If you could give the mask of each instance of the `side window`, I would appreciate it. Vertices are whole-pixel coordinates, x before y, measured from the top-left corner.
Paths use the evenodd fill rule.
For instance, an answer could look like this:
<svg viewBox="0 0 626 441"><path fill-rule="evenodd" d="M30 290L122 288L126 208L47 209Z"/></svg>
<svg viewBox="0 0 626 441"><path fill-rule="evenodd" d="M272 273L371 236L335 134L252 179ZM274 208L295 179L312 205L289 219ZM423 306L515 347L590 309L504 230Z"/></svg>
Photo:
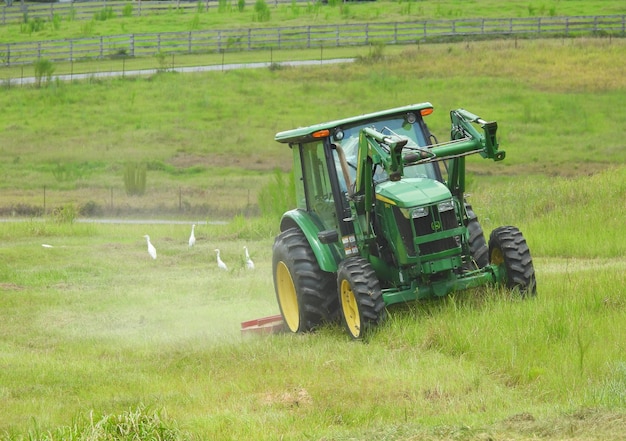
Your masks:
<svg viewBox="0 0 626 441"><path fill-rule="evenodd" d="M338 224L330 177L324 149L324 145L322 141L318 141L302 145L302 159L304 179L304 187L309 210L317 215L326 228L337 228Z"/></svg>
<svg viewBox="0 0 626 441"><path fill-rule="evenodd" d="M290 147L294 150L293 161L293 168L295 189L296 203L297 208L306 210L306 202L302 168L301 156L300 152L299 145L293 145Z"/></svg>

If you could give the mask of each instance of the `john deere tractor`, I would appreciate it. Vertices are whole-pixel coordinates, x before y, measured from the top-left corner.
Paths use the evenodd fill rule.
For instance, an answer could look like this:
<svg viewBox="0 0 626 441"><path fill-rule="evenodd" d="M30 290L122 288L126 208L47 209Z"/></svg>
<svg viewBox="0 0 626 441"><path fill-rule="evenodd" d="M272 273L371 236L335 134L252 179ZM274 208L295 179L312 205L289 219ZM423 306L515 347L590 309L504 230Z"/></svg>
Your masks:
<svg viewBox="0 0 626 441"><path fill-rule="evenodd" d="M445 296L450 293L489 284L505 286L529 297L536 294L535 274L529 248L520 230L512 225L495 228L487 241L477 217L465 197L465 158L473 153L495 161L504 160L505 152L498 149L497 122L489 122L463 109L451 110L451 141L439 144L423 119L434 111L431 103L420 103L277 133L274 140L289 145L292 151L297 208L284 213L273 248L273 280L282 317L291 333L307 332L326 322L341 319L352 338L358 339L385 320L388 306L402 302Z"/></svg>

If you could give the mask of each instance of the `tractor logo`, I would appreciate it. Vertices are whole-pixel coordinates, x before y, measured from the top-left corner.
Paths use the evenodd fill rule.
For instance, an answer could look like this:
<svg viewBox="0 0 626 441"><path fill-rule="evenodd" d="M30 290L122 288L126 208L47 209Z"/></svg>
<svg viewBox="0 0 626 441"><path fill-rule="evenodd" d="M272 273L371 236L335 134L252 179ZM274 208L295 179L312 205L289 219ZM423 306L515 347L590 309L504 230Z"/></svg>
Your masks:
<svg viewBox="0 0 626 441"><path fill-rule="evenodd" d="M431 224L431 228L433 231L437 231L442 229L442 226L440 221L433 221Z"/></svg>

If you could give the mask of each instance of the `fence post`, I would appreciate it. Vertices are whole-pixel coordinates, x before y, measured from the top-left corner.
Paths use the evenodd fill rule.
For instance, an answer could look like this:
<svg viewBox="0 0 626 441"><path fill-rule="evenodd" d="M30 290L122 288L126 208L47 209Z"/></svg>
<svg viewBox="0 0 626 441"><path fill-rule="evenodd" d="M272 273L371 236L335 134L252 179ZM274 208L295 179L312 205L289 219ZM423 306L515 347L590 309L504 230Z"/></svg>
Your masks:
<svg viewBox="0 0 626 441"><path fill-rule="evenodd" d="M104 37L100 36L100 59L103 59L103 38Z"/></svg>
<svg viewBox="0 0 626 441"><path fill-rule="evenodd" d="M192 34L191 30L188 34L188 53L191 53L192 51Z"/></svg>
<svg viewBox="0 0 626 441"><path fill-rule="evenodd" d="M135 53L134 36L134 34L131 34L130 37L130 55L134 57Z"/></svg>
<svg viewBox="0 0 626 441"><path fill-rule="evenodd" d="M252 40L251 36L252 32L252 29L250 28L248 28L248 42L247 47L248 45L248 50L251 50L252 44L251 40ZM280 46L280 41L279 43L279 48Z"/></svg>
<svg viewBox="0 0 626 441"><path fill-rule="evenodd" d="M311 25L307 26L307 46L305 47L310 48L311 46Z"/></svg>

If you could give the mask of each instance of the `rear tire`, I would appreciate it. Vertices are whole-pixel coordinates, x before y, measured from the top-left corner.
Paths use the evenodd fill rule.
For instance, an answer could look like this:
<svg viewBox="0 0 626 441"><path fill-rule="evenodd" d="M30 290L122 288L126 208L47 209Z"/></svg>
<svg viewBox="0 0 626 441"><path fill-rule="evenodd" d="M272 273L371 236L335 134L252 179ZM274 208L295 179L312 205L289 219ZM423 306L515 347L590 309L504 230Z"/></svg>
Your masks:
<svg viewBox="0 0 626 441"><path fill-rule="evenodd" d="M340 311L345 328L353 339L361 339L371 330L383 322L386 317L386 312L379 281L373 269L368 261L361 257L351 257L341 262L338 269L337 278Z"/></svg>
<svg viewBox="0 0 626 441"><path fill-rule="evenodd" d="M524 296L528 295L532 296L536 295L536 281L534 268L530 252L525 239L519 229L513 226L505 226L494 229L491 233L489 241L489 255L491 263L503 267L506 275L505 285L510 289L517 289Z"/></svg>
<svg viewBox="0 0 626 441"><path fill-rule="evenodd" d="M471 270L483 268L489 264L489 251L483 230L478 220L477 216L473 211L471 205L466 205L466 209L468 218L468 222L467 226L469 235L469 242L470 254L472 261L466 265L466 269Z"/></svg>
<svg viewBox="0 0 626 441"><path fill-rule="evenodd" d="M304 234L298 228L291 228L277 235L273 247L273 276L275 291L282 316L290 331L296 333L309 332L324 322L336 320L338 312L338 300L336 296L336 282L335 275L321 270L314 254Z"/></svg>

